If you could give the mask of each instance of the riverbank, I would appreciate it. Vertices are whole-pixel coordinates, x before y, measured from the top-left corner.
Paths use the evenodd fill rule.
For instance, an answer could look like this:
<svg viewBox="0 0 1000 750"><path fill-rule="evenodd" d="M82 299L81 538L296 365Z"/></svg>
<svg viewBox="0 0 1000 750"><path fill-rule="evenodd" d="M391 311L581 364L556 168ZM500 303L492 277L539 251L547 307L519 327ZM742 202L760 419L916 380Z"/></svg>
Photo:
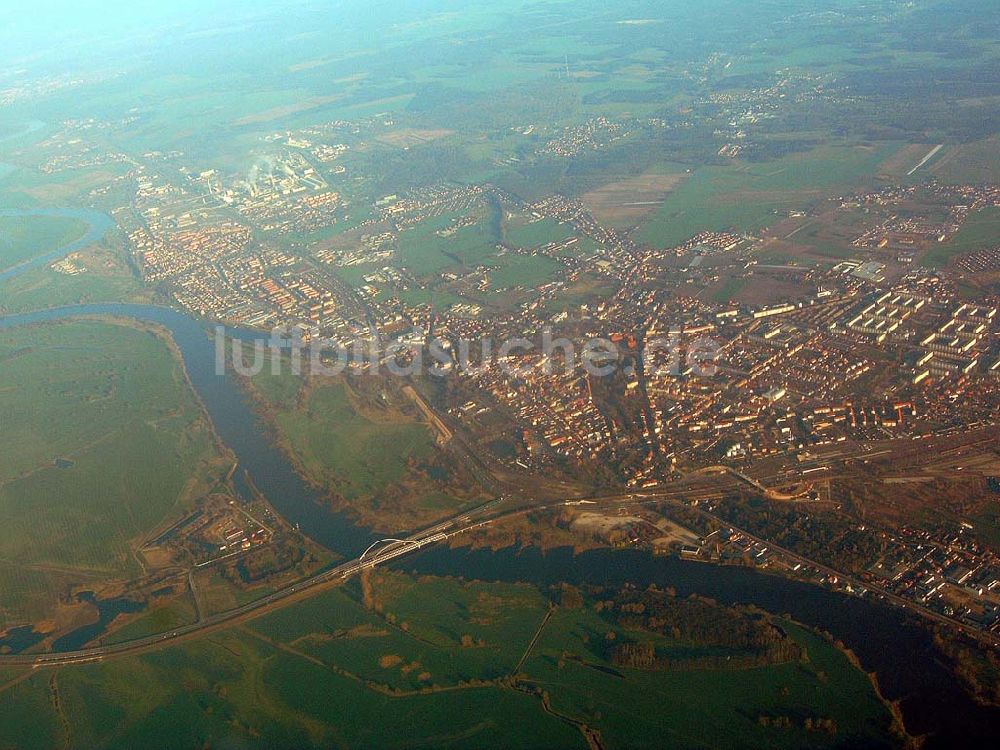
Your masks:
<svg viewBox="0 0 1000 750"><path fill-rule="evenodd" d="M56 249L46 252L0 271L0 282L13 278L31 269L40 267L101 241L104 237L115 225L110 217L98 211L87 209L32 208L30 209L0 209L0 218L28 218L35 217L64 218L84 222L87 226L86 231L77 239Z"/></svg>
<svg viewBox="0 0 1000 750"><path fill-rule="evenodd" d="M654 584L675 589L680 596L705 595L727 605L752 604L770 613L781 614L814 629L827 631L855 654L863 670L875 674L884 700L898 705L907 735L927 738L925 748L962 747L991 744L1000 733L1000 708L978 704L946 664L925 624L899 609L876 599L854 597L745 568L708 566L671 557L657 557L635 550L593 550L576 555L566 549L543 553L534 549L510 549L498 551L435 548L422 551L398 567L417 573L492 581L609 586L614 587L630 583L641 588Z"/></svg>
<svg viewBox="0 0 1000 750"><path fill-rule="evenodd" d="M231 372L221 375L216 372L215 346L204 323L171 308L123 303L82 305L0 317L0 329L84 316L113 316L130 318L159 325L168 330L181 353L190 384L206 409L217 434L258 488L285 519L317 544L347 558L357 555L376 539L373 533L356 525L347 514L333 512L320 494L304 480L270 438L266 423L257 415L249 398ZM245 500L253 496L241 470L233 478L237 493ZM227 334L246 340L256 340L257 333L227 328Z"/></svg>

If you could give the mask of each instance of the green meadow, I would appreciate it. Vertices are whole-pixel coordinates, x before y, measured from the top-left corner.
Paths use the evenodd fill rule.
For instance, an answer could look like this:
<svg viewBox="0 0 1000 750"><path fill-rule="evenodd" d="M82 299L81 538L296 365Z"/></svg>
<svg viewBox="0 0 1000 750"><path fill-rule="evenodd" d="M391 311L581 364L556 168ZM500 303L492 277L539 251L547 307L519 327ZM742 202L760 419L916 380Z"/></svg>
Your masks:
<svg viewBox="0 0 1000 750"><path fill-rule="evenodd" d="M946 242L937 244L923 257L922 262L931 266L944 266L954 257L980 250L989 249L1000 245L1000 207L987 207L972 213L958 232Z"/></svg>
<svg viewBox="0 0 1000 750"><path fill-rule="evenodd" d="M425 221L400 233L399 241L398 264L406 267L419 277L431 276L453 267L474 267L489 261L494 255L498 238L494 237L485 220L459 229L449 236L440 236L437 232L448 229L454 219L461 218L459 214L445 214Z"/></svg>
<svg viewBox="0 0 1000 750"><path fill-rule="evenodd" d="M550 258L539 255L528 256L516 255L507 255L500 259L500 267L491 273L491 279L493 287L499 289L521 286L528 288L535 287L555 277L562 268L560 264Z"/></svg>
<svg viewBox="0 0 1000 750"><path fill-rule="evenodd" d="M140 282L126 273L98 273L89 271L79 275L67 275L46 267L32 269L0 283L0 312L16 313L78 304L135 301L148 301L150 293L142 288Z"/></svg>
<svg viewBox="0 0 1000 750"><path fill-rule="evenodd" d="M755 232L771 224L792 210L806 210L837 188L859 187L874 180L878 165L899 148L897 144L881 144L877 146L827 146L802 154L795 154L762 164L735 163L730 165L702 167L666 198L665 202L641 228L637 235L639 240L657 247L674 246L703 231Z"/></svg>
<svg viewBox="0 0 1000 750"><path fill-rule="evenodd" d="M433 439L425 424L391 415L379 420L362 413L351 400L348 386L340 382L329 382L311 390L302 408L279 408L274 418L296 457L301 461L308 475L323 485L335 489L349 500L372 496L406 476L408 461L427 457L433 448ZM281 403L289 404L286 397ZM265 383L271 376L264 376ZM272 393L277 386L271 385Z"/></svg>
<svg viewBox="0 0 1000 750"><path fill-rule="evenodd" d="M66 582L133 576L141 571L133 553L134 543L166 519L192 504L195 481L217 455L209 428L177 362L164 342L151 332L102 322L82 321L8 330L0 338L0 416L6 444L0 458L0 504L4 509L4 522L0 531L0 603L5 621L22 621L46 613Z"/></svg>
<svg viewBox="0 0 1000 750"><path fill-rule="evenodd" d="M988 184L994 182L1000 169L1000 136L995 135L988 138L959 145L947 145L943 151L927 168L937 179L945 183L964 184Z"/></svg>
<svg viewBox="0 0 1000 750"><path fill-rule="evenodd" d="M395 389L348 377L296 376L286 362L277 376L271 373L269 362L250 382L262 411L275 428L278 442L308 480L361 515L361 523L390 533L402 528L417 528L485 501L478 484L446 450L436 448L433 429L421 419L409 398Z"/></svg>
<svg viewBox="0 0 1000 750"><path fill-rule="evenodd" d="M88 228L84 221L72 218L43 216L27 216L25 217L0 217L0 271L4 270L57 250L81 238Z"/></svg>
<svg viewBox="0 0 1000 750"><path fill-rule="evenodd" d="M713 301L722 304L730 303L749 283L748 279L740 277L728 277L711 294Z"/></svg>
<svg viewBox="0 0 1000 750"><path fill-rule="evenodd" d="M550 605L547 593L530 584L469 582L380 571L370 577L263 616L247 625L155 652L100 663L36 672L20 682L0 685L0 721L5 741L25 750L58 746L96 748L353 748L378 747L503 748L587 748L579 722L599 732L604 747L780 747L893 747L889 716L866 676L830 643L791 622L774 620L806 653L801 660L751 669L645 671L616 667L602 657L609 630L625 638L631 634L609 624L588 600L577 606L559 606L546 621ZM803 721L810 716L834 721L836 734L805 730ZM760 717L790 717L791 726L765 726ZM513 673L527 652L516 681Z"/></svg>
<svg viewBox="0 0 1000 750"><path fill-rule="evenodd" d="M560 223L552 219L545 219L533 221L527 221L519 217L505 223L505 239L508 245L519 248L533 249L548 243L565 240L575 235L573 228Z"/></svg>
<svg viewBox="0 0 1000 750"><path fill-rule="evenodd" d="M73 253L72 262L81 272L74 274L64 273L48 264L26 269L0 283L0 313L17 313L77 304L110 302L149 301L154 295L153 291L144 287L125 262L121 248L124 241L121 232L115 229L99 242ZM13 264L55 251L80 238L86 230L86 225L76 218L36 216L14 218L0 217L0 271L8 266L8 258L16 258Z"/></svg>
<svg viewBox="0 0 1000 750"><path fill-rule="evenodd" d="M876 698L869 679L835 648L812 633L791 623L779 623L808 654L804 661L737 670L686 670L652 672L616 667L601 657L599 643L607 639L608 624L592 612L560 610L551 620L523 669L539 687L551 695L554 708L599 727L609 747L644 747L817 748L850 746L893 747L889 712ZM833 718L838 727L836 736L807 731L802 727L805 717ZM760 725L759 716L793 718L793 726L786 728ZM567 652L580 658L566 658Z"/></svg>

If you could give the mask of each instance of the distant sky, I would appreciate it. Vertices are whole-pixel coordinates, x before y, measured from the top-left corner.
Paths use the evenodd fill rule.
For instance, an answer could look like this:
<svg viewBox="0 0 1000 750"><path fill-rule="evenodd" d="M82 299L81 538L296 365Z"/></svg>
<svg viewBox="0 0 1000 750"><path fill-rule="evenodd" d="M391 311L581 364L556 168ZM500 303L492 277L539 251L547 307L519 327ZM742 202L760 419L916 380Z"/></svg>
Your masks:
<svg viewBox="0 0 1000 750"><path fill-rule="evenodd" d="M0 75L27 62L36 69L42 61L54 71L75 69L73 62L82 58L91 60L104 54L108 68L126 60L131 52L146 53L153 47L163 52L174 40L237 32L249 22L264 25L267 19L297 15L320 17L338 29L337 18L344 19L353 32L399 23L444 11L457 12L476 2L489 4L490 0L58 0L0 0ZM312 29L306 20L303 31Z"/></svg>
<svg viewBox="0 0 1000 750"><path fill-rule="evenodd" d="M68 53L77 46L100 41L127 42L127 37L154 35L166 29L184 28L190 30L228 22L237 22L256 15L271 13L285 6L304 4L298 0L129 0L0 0L0 69L23 58L34 58L47 53ZM345 4L341 2L324 3L333 8Z"/></svg>

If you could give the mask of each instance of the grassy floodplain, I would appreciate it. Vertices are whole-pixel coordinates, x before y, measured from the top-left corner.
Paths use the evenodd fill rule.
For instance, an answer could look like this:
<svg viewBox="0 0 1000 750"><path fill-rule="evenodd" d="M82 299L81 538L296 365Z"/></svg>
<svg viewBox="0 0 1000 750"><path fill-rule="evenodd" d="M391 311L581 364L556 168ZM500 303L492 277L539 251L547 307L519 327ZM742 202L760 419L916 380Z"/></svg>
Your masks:
<svg viewBox="0 0 1000 750"><path fill-rule="evenodd" d="M84 235L87 229L86 223L78 219L48 216L28 216L24 217L0 217L0 272L70 244Z"/></svg>
<svg viewBox="0 0 1000 750"><path fill-rule="evenodd" d="M482 500L474 484L459 480L458 470L435 445L435 436L430 426L419 419L407 397L388 388L370 387L344 377L305 379L292 373L286 363L277 376L267 366L250 380L259 404L277 432L279 442L307 479L362 515L364 522L390 530L419 526Z"/></svg>
<svg viewBox="0 0 1000 750"><path fill-rule="evenodd" d="M586 748L579 722L597 731L607 747L891 747L890 718L867 677L830 643L791 622L774 620L807 654L802 660L750 669L704 669L652 672L616 667L601 656L609 629L630 636L601 616L592 601L550 609L548 593L530 584L469 582L380 571L371 577L263 617L239 628L159 651L109 662L38 672L0 690L0 723L6 740L25 750L56 746L97 748L222 746L240 748L412 747L416 737L437 748ZM805 731L802 718L818 715L837 722L836 735ZM793 717L791 728L761 725L758 715ZM30 710L32 722L17 720Z"/></svg>
<svg viewBox="0 0 1000 750"><path fill-rule="evenodd" d="M346 385L334 382L316 389L308 395L304 410L282 411L277 416L278 424L311 475L320 477L324 483L335 486L349 499L374 495L390 483L401 479L405 473L407 460L427 457L433 442L427 427L411 420L376 420L359 412Z"/></svg>
<svg viewBox="0 0 1000 750"><path fill-rule="evenodd" d="M72 274L62 271L52 263L19 270L15 275L0 282L0 313L17 313L75 304L132 301L148 301L153 294L151 290L145 289L125 262L119 249L123 240L116 230L98 242L74 252L67 258L76 272ZM83 220L67 217L37 215L22 217L0 217L0 272L63 248L80 239L89 229ZM6 201L6 196L0 195L0 203Z"/></svg>
<svg viewBox="0 0 1000 750"><path fill-rule="evenodd" d="M77 304L130 301L148 301L152 295L131 275L126 267L110 253L101 248L82 253L79 261L87 267L87 271L78 275L67 275L48 267L33 268L12 278L0 283L0 312L17 313Z"/></svg>
<svg viewBox="0 0 1000 750"><path fill-rule="evenodd" d="M537 256L511 256L505 257L502 266L491 274L491 280L494 288L501 289L520 286L527 288L531 288L556 277L561 267L557 262L548 257Z"/></svg>
<svg viewBox="0 0 1000 750"><path fill-rule="evenodd" d="M303 477L329 498L336 507L357 514L359 524L391 533L404 528L418 528L469 507L485 502L487 498L473 477L455 460L447 448L436 447L437 432L424 418L411 398L398 388L397 378L355 377L348 373L330 377L309 372L297 376L287 360L274 373L270 361L246 382L258 410L271 425L277 442Z"/></svg>
<svg viewBox="0 0 1000 750"><path fill-rule="evenodd" d="M622 676L612 676L600 669L612 666L593 656L592 640L605 637L604 624L589 612L558 611L523 669L552 697L554 708L598 726L611 747L700 747L711 736L710 745L722 747L831 747L842 746L889 747L892 743L887 731L888 711L875 698L871 683L843 654L811 632L790 623L780 624L808 654L808 661L731 671L711 669L657 673L615 668ZM758 716L821 716L835 719L839 730L834 737L805 731L800 724L787 729L761 725ZM584 655L584 662L559 657L566 650Z"/></svg>
<svg viewBox="0 0 1000 750"><path fill-rule="evenodd" d="M184 377L182 369L163 340L150 331L107 322L80 321L8 330L0 336L0 415L5 441L0 460L0 502L5 520L0 531L0 581L2 622L30 621L47 613L67 586L85 581L97 586L106 579L131 577L142 571L133 555L133 544L167 518L190 505L204 468L218 457L211 431Z"/></svg>

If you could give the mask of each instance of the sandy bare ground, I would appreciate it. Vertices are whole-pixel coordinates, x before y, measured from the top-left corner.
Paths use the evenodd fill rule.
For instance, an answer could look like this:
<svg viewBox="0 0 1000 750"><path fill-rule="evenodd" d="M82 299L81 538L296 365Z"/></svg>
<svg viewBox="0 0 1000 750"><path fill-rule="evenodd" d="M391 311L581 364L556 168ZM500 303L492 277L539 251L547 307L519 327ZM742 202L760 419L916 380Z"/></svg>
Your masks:
<svg viewBox="0 0 1000 750"><path fill-rule="evenodd" d="M433 141L451 135L454 131L443 129L428 129L424 130L411 128L406 128L379 136L376 140L385 144L402 148L407 148L418 144Z"/></svg>
<svg viewBox="0 0 1000 750"><path fill-rule="evenodd" d="M245 116L235 121L235 125L240 126L264 123L321 107L339 100L344 96L339 94L330 96L318 97L312 97L296 103L275 107L258 113Z"/></svg>

